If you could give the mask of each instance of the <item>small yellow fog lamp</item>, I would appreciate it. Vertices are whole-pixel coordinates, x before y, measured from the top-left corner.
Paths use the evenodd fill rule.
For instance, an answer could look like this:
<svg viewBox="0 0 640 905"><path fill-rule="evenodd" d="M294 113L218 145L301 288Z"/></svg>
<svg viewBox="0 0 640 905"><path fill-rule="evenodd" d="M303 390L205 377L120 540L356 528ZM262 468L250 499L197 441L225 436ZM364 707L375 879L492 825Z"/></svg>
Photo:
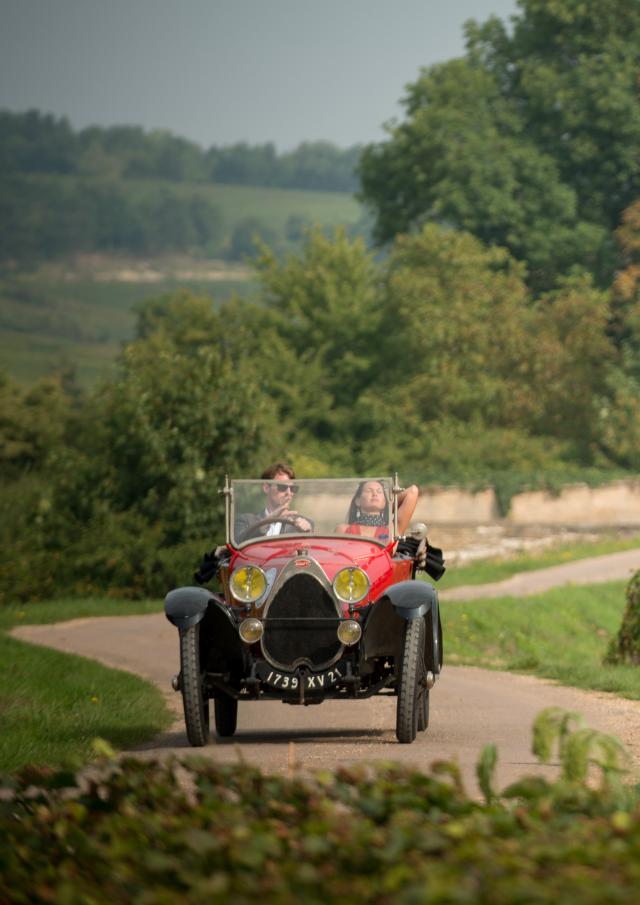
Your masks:
<svg viewBox="0 0 640 905"><path fill-rule="evenodd" d="M247 644L251 644L259 640L262 636L264 628L263 624L259 619L251 617L244 620L240 623L238 631L242 640Z"/></svg>
<svg viewBox="0 0 640 905"><path fill-rule="evenodd" d="M360 640L362 633L361 626L357 621L350 619L340 622L338 627L337 634L340 641L345 645L350 646L356 643Z"/></svg>

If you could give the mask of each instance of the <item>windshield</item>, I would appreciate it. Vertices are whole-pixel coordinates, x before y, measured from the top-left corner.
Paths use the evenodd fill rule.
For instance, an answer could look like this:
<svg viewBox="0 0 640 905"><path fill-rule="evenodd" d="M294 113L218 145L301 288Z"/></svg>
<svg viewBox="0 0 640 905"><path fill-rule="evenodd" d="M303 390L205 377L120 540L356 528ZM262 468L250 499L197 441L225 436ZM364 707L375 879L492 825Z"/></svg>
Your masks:
<svg viewBox="0 0 640 905"><path fill-rule="evenodd" d="M391 478L309 479L290 481L256 480L231 480L231 492L227 495L228 539L234 547L260 540L268 540L278 535L299 536L336 536L365 537L386 546L393 537L393 483Z"/></svg>

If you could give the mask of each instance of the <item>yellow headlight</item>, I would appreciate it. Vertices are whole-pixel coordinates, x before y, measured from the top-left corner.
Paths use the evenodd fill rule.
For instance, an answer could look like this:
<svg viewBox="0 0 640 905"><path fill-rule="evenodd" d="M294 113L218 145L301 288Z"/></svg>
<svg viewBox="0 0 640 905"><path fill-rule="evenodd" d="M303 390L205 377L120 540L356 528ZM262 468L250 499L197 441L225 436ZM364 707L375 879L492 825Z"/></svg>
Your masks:
<svg viewBox="0 0 640 905"><path fill-rule="evenodd" d="M353 603L362 600L367 594L369 590L369 580L365 573L359 567L348 567L339 571L335 577L333 583L333 588L336 595L342 602Z"/></svg>
<svg viewBox="0 0 640 905"><path fill-rule="evenodd" d="M236 599L242 602L249 603L258 600L265 592L267 585L266 577L262 570L255 566L245 566L236 570L231 577L230 582L230 586L231 592Z"/></svg>

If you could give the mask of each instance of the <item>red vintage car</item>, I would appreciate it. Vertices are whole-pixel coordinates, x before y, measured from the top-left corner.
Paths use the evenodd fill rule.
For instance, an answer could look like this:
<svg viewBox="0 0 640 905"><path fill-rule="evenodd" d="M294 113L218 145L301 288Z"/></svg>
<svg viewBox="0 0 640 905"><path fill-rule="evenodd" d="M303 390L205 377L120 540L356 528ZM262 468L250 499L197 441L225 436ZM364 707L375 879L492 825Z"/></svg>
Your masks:
<svg viewBox="0 0 640 905"><path fill-rule="evenodd" d="M205 559L199 579L217 579L220 588L185 587L172 590L165 599L165 615L179 630L181 668L172 685L182 693L187 734L191 746L203 746L209 741L209 702L213 699L216 733L223 738L234 735L239 701L278 699L287 704L306 706L328 700L358 699L381 694L397 696L396 734L399 742L408 743L429 725L429 693L442 669L443 647L437 594L432 584L415 577L420 566L437 578L444 571L441 556L427 550L424 526L405 538L398 537L395 502L401 490L396 479L386 478L301 480L292 483L288 497L295 493L295 506L270 512L265 503L271 488L266 480L228 480L225 487L227 543ZM373 516L354 519L354 500L366 482L378 484L386 505Z"/></svg>

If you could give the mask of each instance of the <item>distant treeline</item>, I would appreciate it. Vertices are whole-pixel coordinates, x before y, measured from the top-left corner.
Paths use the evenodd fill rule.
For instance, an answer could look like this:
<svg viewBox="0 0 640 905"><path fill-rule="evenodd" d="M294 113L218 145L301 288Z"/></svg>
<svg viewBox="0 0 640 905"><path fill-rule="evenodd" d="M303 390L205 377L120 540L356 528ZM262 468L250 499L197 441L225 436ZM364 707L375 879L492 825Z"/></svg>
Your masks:
<svg viewBox="0 0 640 905"><path fill-rule="evenodd" d="M23 113L0 111L0 170L6 174L53 174L140 179L149 178L181 182L207 181L216 183L345 192L353 192L358 188L355 170L362 148L357 146L342 150L325 141L301 143L294 151L278 153L272 142L253 146L241 142L227 147L212 146L205 150L195 143L165 131L147 132L139 126L90 127L75 132L67 120L34 110Z"/></svg>
<svg viewBox="0 0 640 905"><path fill-rule="evenodd" d="M53 258L67 254L97 251L141 255L198 251L215 255L221 252L224 236L221 216L217 206L196 192L182 195L163 187L142 197L128 191L121 181L19 174L13 178L3 174L0 178L0 217L4 227L0 232L0 261L26 262Z"/></svg>
<svg viewBox="0 0 640 905"><path fill-rule="evenodd" d="M302 144L294 151L277 155L273 144L251 147L245 144L203 151L198 145L165 132L146 133L140 126L92 127L75 133L66 120L38 112L13 113L0 111L0 262L24 263L82 252L126 253L133 255L154 255L172 252L185 252L238 260L255 253L256 236L276 249L287 249L299 242L308 219L293 214L282 230L275 229L266 210L231 225L204 189L218 183L280 188L349 192L355 188L354 170L360 149L342 151L327 143Z"/></svg>

